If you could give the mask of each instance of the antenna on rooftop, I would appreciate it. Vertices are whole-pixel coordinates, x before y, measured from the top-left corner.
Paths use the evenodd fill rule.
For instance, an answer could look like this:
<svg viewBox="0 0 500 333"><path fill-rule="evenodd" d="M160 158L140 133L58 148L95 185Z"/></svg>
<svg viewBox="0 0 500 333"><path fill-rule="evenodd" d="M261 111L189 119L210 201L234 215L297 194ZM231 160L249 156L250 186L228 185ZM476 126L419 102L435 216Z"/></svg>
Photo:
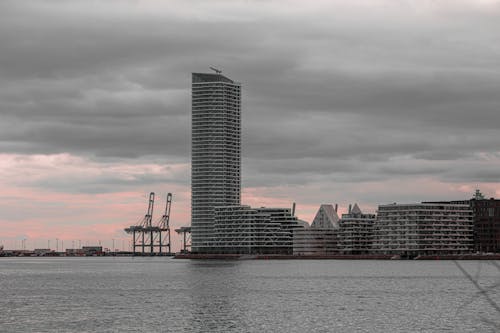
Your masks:
<svg viewBox="0 0 500 333"><path fill-rule="evenodd" d="M216 74L221 74L222 72L222 71L216 68L210 66L209 68L214 71L215 71Z"/></svg>

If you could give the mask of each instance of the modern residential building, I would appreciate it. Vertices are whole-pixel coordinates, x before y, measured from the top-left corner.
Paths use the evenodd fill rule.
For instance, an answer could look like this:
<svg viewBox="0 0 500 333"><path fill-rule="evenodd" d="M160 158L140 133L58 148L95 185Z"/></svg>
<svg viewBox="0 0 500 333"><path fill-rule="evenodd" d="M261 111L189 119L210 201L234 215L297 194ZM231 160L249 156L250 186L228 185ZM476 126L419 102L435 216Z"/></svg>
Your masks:
<svg viewBox="0 0 500 333"><path fill-rule="evenodd" d="M192 220L191 224L192 240L192 253L206 253L217 252L214 248L214 208L220 206L234 206L240 204L241 179L241 89L240 84L218 73L213 74L201 73L192 73L192 200L191 205Z"/></svg>
<svg viewBox="0 0 500 333"><path fill-rule="evenodd" d="M486 253L500 253L500 199L493 199L475 198L469 201L474 214L474 249L479 252Z"/></svg>
<svg viewBox="0 0 500 333"><path fill-rule="evenodd" d="M379 206L378 213L374 227L373 252L380 254L392 254L410 257L421 255L461 254L471 252L473 244L473 216L469 205L465 204L437 203L416 203L414 204L392 204Z"/></svg>
<svg viewBox="0 0 500 333"><path fill-rule="evenodd" d="M292 254L292 242L293 230L299 227L299 225L296 217L292 216L290 209L284 208L252 208L249 206L238 205L236 206L218 206L214 208L214 232L215 238L213 248L213 252L224 254Z"/></svg>
<svg viewBox="0 0 500 333"><path fill-rule="evenodd" d="M303 229L304 227L303 221L298 220L298 219L294 214L293 209L287 208L275 208L262 207L255 209L260 213L268 215L272 224L278 224L283 232L280 237L280 242L286 246L286 254L293 254L293 231L297 229Z"/></svg>
<svg viewBox="0 0 500 333"><path fill-rule="evenodd" d="M469 205L473 212L473 217L474 251L482 253L500 253L500 199L491 198L489 199L485 198L478 188L472 198L469 200L432 202L433 203L459 204Z"/></svg>
<svg viewBox="0 0 500 333"><path fill-rule="evenodd" d="M355 203L353 207L349 206L348 214L342 214L342 217L339 222L339 245L338 243L339 251L343 254L370 254L373 240L373 228L376 216L375 214L364 214L356 203Z"/></svg>
<svg viewBox="0 0 500 333"><path fill-rule="evenodd" d="M337 213L338 205L335 206L335 208L330 204L322 204L318 210L315 216L311 225L312 228L321 229L338 229L338 223L339 219Z"/></svg>
<svg viewBox="0 0 500 333"><path fill-rule="evenodd" d="M338 205L334 209L333 205L325 204L320 206L310 228L296 228L293 233L293 254L296 255L313 255L312 256L336 254L338 253L338 223L339 219L337 213Z"/></svg>

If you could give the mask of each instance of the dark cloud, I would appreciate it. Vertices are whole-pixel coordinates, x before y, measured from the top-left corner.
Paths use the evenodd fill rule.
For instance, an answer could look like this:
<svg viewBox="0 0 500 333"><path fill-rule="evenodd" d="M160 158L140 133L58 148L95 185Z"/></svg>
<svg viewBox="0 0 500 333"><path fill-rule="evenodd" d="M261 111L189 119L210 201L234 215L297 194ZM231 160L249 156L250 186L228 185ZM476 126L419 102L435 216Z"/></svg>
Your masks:
<svg viewBox="0 0 500 333"><path fill-rule="evenodd" d="M497 153L500 141L497 129L500 119L500 10L498 6L460 2L411 7L390 2L383 6L340 3L284 8L282 3L228 2L186 2L75 1L3 1L0 6L0 151L20 153L49 153L68 152L101 161L112 159L189 162L190 108L190 72L207 70L209 66L221 66L227 75L243 83L243 129L244 181L247 186L316 183L326 176L338 182L360 182L427 175L450 181L498 182L498 158L485 166L474 160L478 153ZM134 180L147 183L156 179Z"/></svg>

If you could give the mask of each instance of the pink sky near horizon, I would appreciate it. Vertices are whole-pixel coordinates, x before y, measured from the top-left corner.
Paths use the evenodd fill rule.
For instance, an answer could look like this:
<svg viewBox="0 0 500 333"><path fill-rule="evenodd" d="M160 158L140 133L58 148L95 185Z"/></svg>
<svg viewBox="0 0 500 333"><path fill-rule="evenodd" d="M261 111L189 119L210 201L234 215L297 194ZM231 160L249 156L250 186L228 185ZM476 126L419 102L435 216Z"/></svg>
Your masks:
<svg viewBox="0 0 500 333"><path fill-rule="evenodd" d="M0 196L0 226L2 230L0 241L7 248L21 248L22 240L27 239L26 248L46 248L49 240L52 248L56 249L56 238L64 242L64 247L69 248L79 243L83 245L100 243L105 247L111 247L113 238L117 249L128 249L130 237L124 233L123 228L135 223L143 217L147 209L147 196L150 191L156 192L154 221L163 214L166 191L174 194L171 217L171 229L190 224L190 193L189 184L165 180L149 185L133 183L136 176L170 174L174 178L189 171L189 164L164 166L152 163L129 164L121 162L98 163L85 158L66 154L38 155L0 154L0 185L2 189ZM446 183L430 178L398 179L375 182L354 183L344 197L341 192L319 193L313 185L289 185L262 187L248 187L242 189L242 204L258 207L291 207L293 201L297 202L297 216L310 223L321 203L339 203L339 215L346 212L349 203L358 202L364 212L375 212L377 203L361 202L352 196L379 193L394 193L395 200L401 191L409 189L422 196L430 192L437 194L444 200L456 198L456 192L465 199L470 197L477 185L468 183ZM92 193L78 192L89 183L97 183L101 180L106 181L108 177L124 181L118 186L109 188L108 193ZM499 183L482 183L479 188L488 196L500 196ZM175 251L180 249L180 238L172 231L172 244ZM312 202L310 198L314 193L314 198L322 197L322 201ZM59 182L63 186L51 188L51 184Z"/></svg>

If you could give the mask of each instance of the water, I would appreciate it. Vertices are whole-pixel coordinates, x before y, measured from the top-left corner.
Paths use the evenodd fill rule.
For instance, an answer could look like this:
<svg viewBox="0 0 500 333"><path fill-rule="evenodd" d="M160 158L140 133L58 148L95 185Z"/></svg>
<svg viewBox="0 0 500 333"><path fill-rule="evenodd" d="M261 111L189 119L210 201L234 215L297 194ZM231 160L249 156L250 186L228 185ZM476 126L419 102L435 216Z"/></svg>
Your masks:
<svg viewBox="0 0 500 333"><path fill-rule="evenodd" d="M90 258L0 258L0 332L306 332L494 332L500 328L500 316L455 265L453 261L390 261L302 260L264 261L192 261L167 258ZM500 282L500 270L490 262L460 261L461 265L477 278L483 288ZM494 287L486 293L496 302L500 304L500 287Z"/></svg>

